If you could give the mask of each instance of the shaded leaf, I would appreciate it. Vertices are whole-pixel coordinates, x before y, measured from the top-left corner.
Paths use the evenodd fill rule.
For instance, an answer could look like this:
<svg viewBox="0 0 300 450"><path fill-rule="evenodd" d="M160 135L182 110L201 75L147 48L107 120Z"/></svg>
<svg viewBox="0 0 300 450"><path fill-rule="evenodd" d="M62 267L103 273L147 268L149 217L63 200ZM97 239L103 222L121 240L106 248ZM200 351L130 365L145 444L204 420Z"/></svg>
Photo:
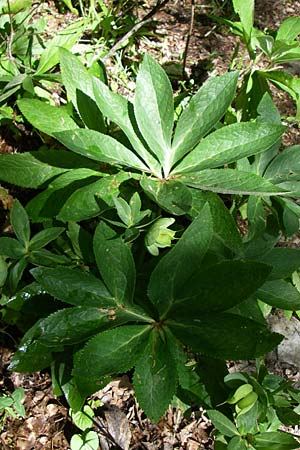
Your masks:
<svg viewBox="0 0 300 450"><path fill-rule="evenodd" d="M148 325L127 325L112 330L108 330L99 334L90 340L81 351L78 359L75 363L73 372L76 381L80 390L83 394L87 395L93 392L98 381L103 376L125 372L132 368L139 358L144 348L150 329Z"/></svg>
<svg viewBox="0 0 300 450"><path fill-rule="evenodd" d="M268 281L261 286L258 290L256 294L259 299L272 306L278 308L286 310L290 310L295 311L300 309L300 294L298 290L293 286L289 283L283 280L274 280L272 281Z"/></svg>
<svg viewBox="0 0 300 450"><path fill-rule="evenodd" d="M151 300L156 306L161 316L165 315L172 306L176 289L188 280L191 275L198 269L204 256L208 250L213 233L213 225L208 205L205 205L199 215L185 231L178 243L159 261L151 275L148 290L148 294Z"/></svg>
<svg viewBox="0 0 300 450"><path fill-rule="evenodd" d="M233 422L227 418L224 414L219 411L215 410L208 410L207 413L209 418L217 429L219 431L226 436L231 437L236 435L239 436L239 433L235 426Z"/></svg>
<svg viewBox="0 0 300 450"><path fill-rule="evenodd" d="M171 402L176 390L176 372L174 369L174 362L167 345L162 339L158 331L153 331L149 337L148 343L141 357L136 364L134 376L134 387L136 396L140 406L152 421L157 422L164 413Z"/></svg>
<svg viewBox="0 0 300 450"><path fill-rule="evenodd" d="M19 201L15 199L11 210L10 217L11 223L13 227L14 232L16 235L19 241L26 248L29 242L30 238L30 226L28 216L25 210Z"/></svg>
<svg viewBox="0 0 300 450"><path fill-rule="evenodd" d="M228 359L252 359L258 356L263 355L269 351L281 342L282 336L278 334L270 332L266 327L251 320L240 316L227 313L214 314L214 315L203 314L201 317L179 322L171 321L167 322L171 330L178 339L193 350L215 358Z"/></svg>
<svg viewBox="0 0 300 450"><path fill-rule="evenodd" d="M14 259L18 259L25 255L26 254L26 250L21 243L17 240L13 238L5 237L1 237L0 240L0 255L10 257Z"/></svg>
<svg viewBox="0 0 300 450"><path fill-rule="evenodd" d="M30 251L39 249L45 246L49 243L54 240L60 235L61 235L65 228L61 227L51 227L43 230L39 232L30 240L29 245L29 249L32 250Z"/></svg>
<svg viewBox="0 0 300 450"><path fill-rule="evenodd" d="M135 286L135 266L132 254L127 244L123 242L122 238L118 237L114 231L103 222L100 222L95 231L93 244L95 257L99 271L105 283L115 300L117 304L121 305L126 304L131 304L133 298Z"/></svg>

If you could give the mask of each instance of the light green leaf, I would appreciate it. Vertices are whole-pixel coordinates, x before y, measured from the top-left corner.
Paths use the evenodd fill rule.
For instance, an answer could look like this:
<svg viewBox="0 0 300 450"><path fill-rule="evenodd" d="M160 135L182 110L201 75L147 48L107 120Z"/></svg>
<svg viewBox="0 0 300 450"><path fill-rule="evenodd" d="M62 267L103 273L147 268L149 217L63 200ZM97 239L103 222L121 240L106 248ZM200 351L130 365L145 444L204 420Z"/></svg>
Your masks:
<svg viewBox="0 0 300 450"><path fill-rule="evenodd" d="M300 34L300 17L294 16L296 17L289 17L283 21L278 29L276 36L276 40L291 42L292 41Z"/></svg>
<svg viewBox="0 0 300 450"><path fill-rule="evenodd" d="M29 250L37 250L45 246L49 243L54 240L60 235L61 235L65 228L61 227L51 227L43 230L39 232L30 240L29 245Z"/></svg>
<svg viewBox="0 0 300 450"><path fill-rule="evenodd" d="M181 181L173 180L165 180L151 179L150 177L141 179L140 184L148 196L155 202L165 210L170 213L176 215L183 215L187 213L190 209L192 204L192 195L190 191Z"/></svg>
<svg viewBox="0 0 300 450"><path fill-rule="evenodd" d="M135 286L135 266L132 254L128 245L123 242L122 238L118 237L114 231L103 222L100 222L96 229L94 236L94 253L99 271L107 287L110 291L115 300L118 305L131 304L133 298Z"/></svg>
<svg viewBox="0 0 300 450"><path fill-rule="evenodd" d="M57 268L45 268L39 267L31 271L32 274L42 287L44 289L50 294L56 298L72 305L91 306L108 308L115 307L116 305L115 301L104 285L102 281L97 278L93 275L76 268L61 267Z"/></svg>
<svg viewBox="0 0 300 450"><path fill-rule="evenodd" d="M63 83L67 91L67 95L72 102L83 121L87 127L98 131L105 132L105 127L102 114L96 104L93 89L93 78L77 56L74 55L69 51L61 47L59 50L60 65Z"/></svg>
<svg viewBox="0 0 300 450"><path fill-rule="evenodd" d="M25 98L18 100L17 104L22 113L29 122L37 129L51 136L55 136L55 133L66 130L74 130L78 128L78 126L70 116L66 109L63 107L52 106L37 99L28 99Z"/></svg>
<svg viewBox="0 0 300 450"><path fill-rule="evenodd" d="M272 281L268 281L261 286L258 290L256 294L257 297L264 302L274 307L286 310L290 310L295 311L300 309L300 294L298 290L293 286L289 283L283 280L274 280Z"/></svg>
<svg viewBox="0 0 300 450"><path fill-rule="evenodd" d="M157 157L164 168L165 176L168 176L171 166L171 154L170 150L174 116L173 93L171 84L166 74L159 64L157 64L153 58L146 54L138 72L136 83L136 87L134 103L134 110L137 123L140 131L151 150Z"/></svg>
<svg viewBox="0 0 300 450"><path fill-rule="evenodd" d="M250 38L253 26L254 16L254 0L232 0L234 9L237 14L239 15L240 19L244 32L247 43L248 42Z"/></svg>
<svg viewBox="0 0 300 450"><path fill-rule="evenodd" d="M187 320L182 320L174 321L168 320L167 324L176 337L184 344L191 348L192 350L214 358L219 358L223 360L230 359L251 359L263 355L271 350L280 343L283 337L278 334L270 332L265 326L247 318L241 316L228 313L201 314L201 316L196 318L191 311L191 318Z"/></svg>
<svg viewBox="0 0 300 450"><path fill-rule="evenodd" d="M96 102L99 108L106 117L115 123L121 128L128 138L134 149L137 153L151 170L152 173L159 177L161 176L161 170L158 162L145 147L138 136L139 132L134 121L133 105L125 98L115 93L111 92L107 86L95 77L93 80L94 86L94 93Z"/></svg>
<svg viewBox="0 0 300 450"><path fill-rule="evenodd" d="M93 410L89 405L85 405L82 410L83 411L78 411L74 412L71 408L70 413L70 414L73 424L79 428L80 430L84 431L89 428L93 428L93 422L94 412Z"/></svg>
<svg viewBox="0 0 300 450"><path fill-rule="evenodd" d="M136 168L143 171L150 171L139 158L130 150L124 146L118 141L111 137L98 132L94 130L82 129L76 129L78 130L73 130L54 133L54 137L60 141L64 145L71 150L88 158L110 164L118 164Z"/></svg>
<svg viewBox="0 0 300 450"><path fill-rule="evenodd" d="M120 197L113 198L118 215L122 221L126 226L130 226L132 223L132 218L131 209L129 205L124 199Z"/></svg>
<svg viewBox="0 0 300 450"><path fill-rule="evenodd" d="M13 229L20 243L26 248L27 248L30 238L30 226L28 216L25 210L19 201L15 199L11 211L10 218Z"/></svg>
<svg viewBox="0 0 300 450"><path fill-rule="evenodd" d="M171 402L176 390L176 372L174 369L174 362L167 345L162 339L158 331L154 330L149 337L148 343L141 357L136 364L134 375L134 389L140 406L145 412L148 418L156 423L159 420L166 410Z"/></svg>
<svg viewBox="0 0 300 450"><path fill-rule="evenodd" d="M90 394L95 390L95 386L103 376L125 372L132 368L139 358L144 348L151 329L148 325L126 325L121 327L103 332L91 339L84 347L75 363L73 373L78 386L81 392L86 395Z"/></svg>
<svg viewBox="0 0 300 450"><path fill-rule="evenodd" d="M260 153L266 150L276 143L284 131L285 127L266 123L259 123L249 122L247 123L237 123L220 128L203 139L200 144L185 157L172 172L172 174L179 174L193 172L199 170L217 167L234 162L239 159Z"/></svg>
<svg viewBox="0 0 300 450"><path fill-rule="evenodd" d="M88 431L87 433L79 434L74 434L71 439L70 443L71 447L71 450L97 450L99 447L99 443L98 434L94 431Z"/></svg>
<svg viewBox="0 0 300 450"><path fill-rule="evenodd" d="M242 438L238 436L234 436L230 441L228 445L227 450L247 450L247 448L245 442Z"/></svg>
<svg viewBox="0 0 300 450"><path fill-rule="evenodd" d="M193 149L195 145L199 143L200 139L210 131L213 127L222 117L231 103L232 102L238 78L238 72L231 72L221 76L214 77L207 81L191 99L188 105L183 111L179 119L176 127L172 144L172 165L182 158L188 152Z"/></svg>
<svg viewBox="0 0 300 450"><path fill-rule="evenodd" d="M207 414L209 418L217 429L219 431L226 436L231 437L236 435L239 436L239 433L234 424L234 423L229 420L224 414L219 411L215 410L209 410L208 409Z"/></svg>
<svg viewBox="0 0 300 450"><path fill-rule="evenodd" d="M280 153L275 157L267 168L265 172L264 177L276 184L281 182L295 180L300 181L300 161L299 157L300 151L300 145L294 145L284 149L284 151Z"/></svg>
<svg viewBox="0 0 300 450"><path fill-rule="evenodd" d="M52 68L59 63L59 48L62 47L70 50L73 46L83 34L85 27L85 20L81 19L71 23L50 40L47 44L46 48L41 55L35 76L36 75L44 74Z"/></svg>
<svg viewBox="0 0 300 450"><path fill-rule="evenodd" d="M174 293L179 286L186 282L189 278L199 267L203 258L209 247L213 234L213 224L208 205L205 205L199 215L185 231L178 242L160 261L155 268L151 275L148 290L148 294L151 300L156 306L161 316L165 316L172 306L174 299Z"/></svg>
<svg viewBox="0 0 300 450"><path fill-rule="evenodd" d="M264 196L273 195L284 195L289 194L289 191L274 185L260 176L253 173L245 172L227 168L225 169L209 169L187 175L183 175L178 179L180 180L189 186L200 189L227 194L250 195Z"/></svg>
<svg viewBox="0 0 300 450"><path fill-rule="evenodd" d="M299 449L299 442L290 434L280 431L275 431L273 432L266 432L255 435L255 442L254 444L256 449L261 450L259 449L274 450L282 450Z"/></svg>

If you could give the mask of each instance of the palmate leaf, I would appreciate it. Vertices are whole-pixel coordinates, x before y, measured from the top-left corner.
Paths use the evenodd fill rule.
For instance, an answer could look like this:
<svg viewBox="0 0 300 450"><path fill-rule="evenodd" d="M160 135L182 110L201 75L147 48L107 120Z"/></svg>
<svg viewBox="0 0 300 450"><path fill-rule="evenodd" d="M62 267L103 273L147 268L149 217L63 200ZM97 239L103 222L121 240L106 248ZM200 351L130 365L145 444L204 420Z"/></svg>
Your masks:
<svg viewBox="0 0 300 450"><path fill-rule="evenodd" d="M101 308L112 308L116 306L116 302L103 283L103 282L90 273L78 269L66 267L50 268L39 267L32 270L31 273L43 288L54 297L72 305L87 306L93 306Z"/></svg>
<svg viewBox="0 0 300 450"><path fill-rule="evenodd" d="M238 72L231 72L221 76L212 78L205 83L191 99L188 105L183 111L177 123L172 144L172 157L171 164L172 166L199 143L200 139L208 133L212 128L222 117L231 103L232 102L238 78Z"/></svg>
<svg viewBox="0 0 300 450"><path fill-rule="evenodd" d="M136 168L143 171L149 172L149 168L130 150L118 141L110 136L100 133L94 130L84 129L79 129L75 130L70 130L54 133L54 137L60 141L64 145L71 150L88 158L110 164L116 164Z"/></svg>
<svg viewBox="0 0 300 450"><path fill-rule="evenodd" d="M290 191L275 185L256 174L233 169L225 168L227 169L208 169L186 175L183 175L177 178L189 186L199 189L226 194L251 195L263 196L278 195L286 195L290 193Z"/></svg>
<svg viewBox="0 0 300 450"><path fill-rule="evenodd" d="M142 355L135 365L134 380L134 388L136 396L140 406L152 421L157 422L164 413L171 402L176 390L177 375L174 369L174 362L168 347L167 343L162 340L162 338L157 330L153 330L148 339L148 343Z"/></svg>
<svg viewBox="0 0 300 450"><path fill-rule="evenodd" d="M82 350L74 366L73 375L81 393L85 395L88 395L95 391L95 386L100 378L108 375L121 373L129 370L135 365L144 349L151 329L150 325L126 325L121 327L98 334L89 341Z"/></svg>
<svg viewBox="0 0 300 450"><path fill-rule="evenodd" d="M172 214L178 215L182 215L187 213L190 209L192 204L192 195L190 191L185 184L179 181L173 180L165 180L151 179L150 177L141 179L140 184L147 195L166 211Z"/></svg>
<svg viewBox="0 0 300 450"><path fill-rule="evenodd" d="M169 314L174 318L195 316L200 318L203 313L209 313L214 311L221 312L231 308L237 305L254 293L264 282L270 272L271 267L264 264L248 261L230 260L226 260L217 264L196 272L181 285L177 284L173 292L173 304Z"/></svg>
<svg viewBox="0 0 300 450"><path fill-rule="evenodd" d="M263 355L272 349L281 342L282 336L276 333L272 333L264 326L247 318L237 315L226 313L215 313L214 315L204 314L199 318L194 318L192 314L189 320L177 322L169 320L166 323L177 338L184 344L191 348L192 350L214 358L227 359L251 359Z"/></svg>
<svg viewBox="0 0 300 450"><path fill-rule="evenodd" d="M178 242L160 261L152 272L148 288L148 294L151 300L157 308L161 316L164 316L172 306L174 299L174 293L178 287L185 283L200 266L201 262L209 247L213 234L213 224L208 205L206 204L201 211L198 216L186 230Z"/></svg>
<svg viewBox="0 0 300 450"><path fill-rule="evenodd" d="M141 65L137 76L134 103L134 111L136 120L140 131L151 150L159 160L164 169L165 175L168 175L171 165L171 154L170 150L174 116L173 93L171 84L165 72L162 68L153 58L146 54Z"/></svg>
<svg viewBox="0 0 300 450"><path fill-rule="evenodd" d="M239 159L260 153L266 150L276 143L285 130L284 126L265 123L258 123L251 122L247 123L237 123L223 127L210 134L205 138L172 170L171 174L180 174L193 172L204 169L214 168L234 162Z"/></svg>
<svg viewBox="0 0 300 450"><path fill-rule="evenodd" d="M64 107L59 107L48 105L48 104L37 99L30 99L22 98L17 103L19 108L27 120L37 129L53 137L54 133L66 130L73 130L78 129L78 126Z"/></svg>
<svg viewBox="0 0 300 450"><path fill-rule="evenodd" d="M124 132L137 153L151 170L152 173L159 177L161 176L160 164L158 162L145 147L138 136L139 132L136 125L132 122L134 119L133 105L124 97L116 93L111 92L107 86L95 77L93 80L94 86L94 93L96 102L99 108L106 117L118 125Z"/></svg>
<svg viewBox="0 0 300 450"><path fill-rule="evenodd" d="M116 233L108 226L104 222L100 222L95 231L93 244L96 261L99 271L107 287L110 291L115 300L118 305L132 304L135 286L135 266L132 254L127 244L124 243L121 237L118 237Z"/></svg>

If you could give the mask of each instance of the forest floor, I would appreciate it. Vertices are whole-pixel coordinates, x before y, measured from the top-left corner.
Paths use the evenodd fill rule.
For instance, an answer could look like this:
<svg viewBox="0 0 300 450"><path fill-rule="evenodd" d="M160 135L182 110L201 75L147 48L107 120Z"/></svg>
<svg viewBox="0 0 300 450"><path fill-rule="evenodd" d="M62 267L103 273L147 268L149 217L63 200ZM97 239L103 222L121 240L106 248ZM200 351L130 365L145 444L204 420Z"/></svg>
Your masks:
<svg viewBox="0 0 300 450"><path fill-rule="evenodd" d="M154 425L146 418L136 402L130 380L126 375L110 384L94 396L102 402L97 429L101 438L101 450L113 449L182 450L214 449L211 435L212 427L203 410L195 410L187 419L179 408L170 408L158 424ZM56 398L53 394L49 371L31 374L10 373L7 368L14 349L15 336L10 336L11 330L4 327L0 330L0 392L9 394L19 387L25 388L24 404L26 411L26 418L19 420L7 419L0 432L0 450L68 450L71 435L78 431L70 419L67 406L61 398ZM195 0L195 18L187 55L186 71L189 84L193 79L197 86L213 74L225 73L228 69L237 40L225 27L216 26L205 14L211 12L209 1ZM170 75L182 70L182 56L185 50L188 31L191 23L191 3L187 0L169 1L155 17L155 32L140 42L137 52L150 52L163 65ZM286 17L300 15L300 0L256 0L255 25L261 29L269 28L275 30ZM294 104L288 95L276 91L275 100L283 117L293 116L295 112ZM289 380L299 381L298 368L280 361L272 362L274 369ZM284 138L284 145L300 144L298 123L287 121L288 128ZM0 138L0 153L19 151L20 143L14 147L8 136L2 134ZM56 13L52 16L54 30L57 21L63 21L63 17ZM105 437L108 432L115 439L114 447ZM108 73L113 70L114 62L112 58L108 63ZM131 93L129 83L126 89ZM223 2L210 2L215 5Z"/></svg>

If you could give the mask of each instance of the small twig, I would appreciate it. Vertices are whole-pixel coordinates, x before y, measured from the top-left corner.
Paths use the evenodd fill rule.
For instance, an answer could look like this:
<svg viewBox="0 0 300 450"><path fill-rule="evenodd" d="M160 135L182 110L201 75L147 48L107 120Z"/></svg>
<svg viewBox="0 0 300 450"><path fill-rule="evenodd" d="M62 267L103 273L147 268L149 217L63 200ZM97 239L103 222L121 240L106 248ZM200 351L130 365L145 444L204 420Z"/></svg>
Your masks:
<svg viewBox="0 0 300 450"><path fill-rule="evenodd" d="M195 0L192 0L191 7L191 15L190 24L188 32L186 39L186 43L184 53L183 65L182 70L182 77L185 78L185 72L186 68L188 51L190 40L191 38L194 25L195 5Z"/></svg>
<svg viewBox="0 0 300 450"><path fill-rule="evenodd" d="M114 45L113 46L108 53L104 58L104 61L115 54L117 51L123 44L128 39L134 34L143 26L163 7L167 4L169 0L163 0L161 1L159 0L153 9L147 14L137 23Z"/></svg>

